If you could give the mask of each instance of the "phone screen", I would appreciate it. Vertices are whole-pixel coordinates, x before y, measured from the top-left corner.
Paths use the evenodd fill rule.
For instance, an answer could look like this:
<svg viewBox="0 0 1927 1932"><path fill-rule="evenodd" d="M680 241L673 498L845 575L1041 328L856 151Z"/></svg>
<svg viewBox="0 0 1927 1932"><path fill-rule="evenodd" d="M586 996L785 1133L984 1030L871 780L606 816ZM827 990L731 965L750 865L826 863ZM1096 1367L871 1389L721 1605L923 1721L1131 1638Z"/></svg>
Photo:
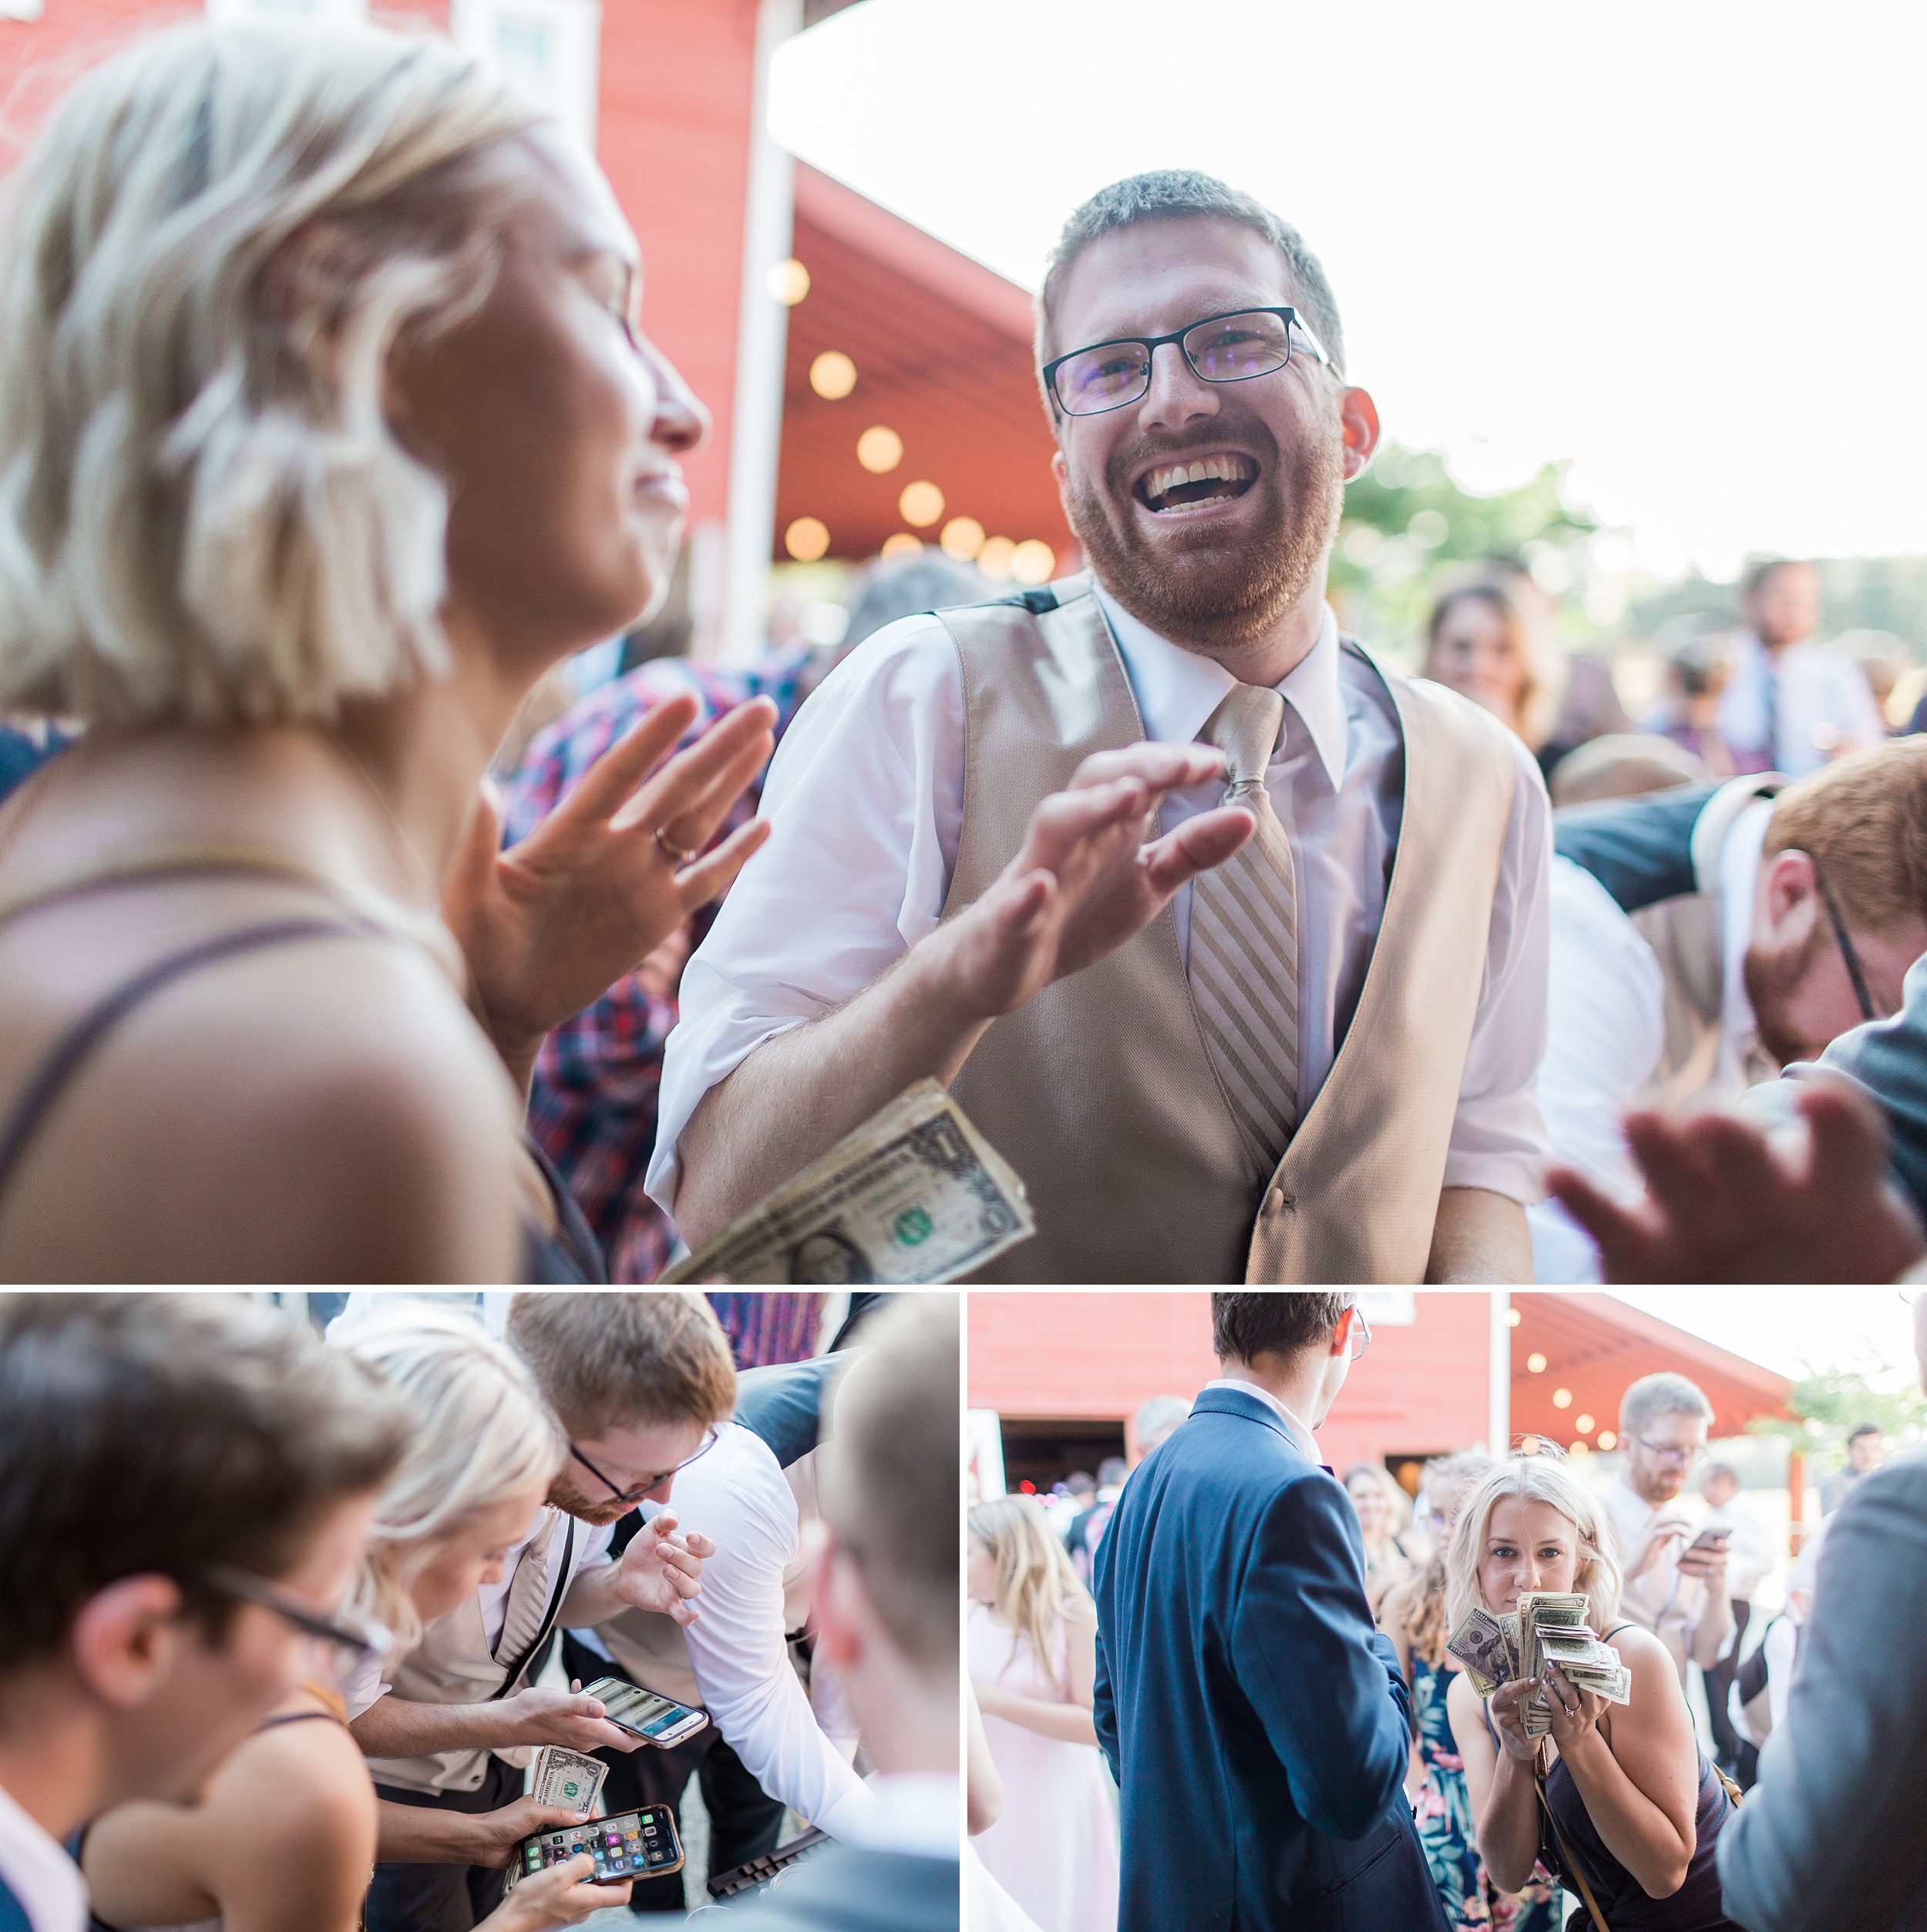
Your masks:
<svg viewBox="0 0 1927 1932"><path fill-rule="evenodd" d="M587 1853L595 1860L592 1883L619 1883L656 1869L681 1865L682 1853L670 1808L659 1805L608 1818L592 1819L526 1840L521 1849L523 1876Z"/></svg>
<svg viewBox="0 0 1927 1932"><path fill-rule="evenodd" d="M601 1680L591 1688L591 1693L604 1702L608 1717L627 1727L651 1737L676 1727L692 1715L690 1709L646 1688L611 1680Z"/></svg>

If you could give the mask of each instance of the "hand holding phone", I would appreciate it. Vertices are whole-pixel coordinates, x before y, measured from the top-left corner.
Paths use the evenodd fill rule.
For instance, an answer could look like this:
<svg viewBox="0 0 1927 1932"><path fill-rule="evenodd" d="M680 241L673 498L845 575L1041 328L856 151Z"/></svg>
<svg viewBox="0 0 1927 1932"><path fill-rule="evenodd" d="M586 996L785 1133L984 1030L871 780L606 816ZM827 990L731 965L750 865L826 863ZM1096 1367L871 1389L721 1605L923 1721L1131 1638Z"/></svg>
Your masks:
<svg viewBox="0 0 1927 1932"><path fill-rule="evenodd" d="M654 1692L618 1678L606 1677L587 1685L586 1695L602 1702L607 1722L634 1738L663 1748L682 1742L706 1728L709 1721L705 1711L684 1706Z"/></svg>

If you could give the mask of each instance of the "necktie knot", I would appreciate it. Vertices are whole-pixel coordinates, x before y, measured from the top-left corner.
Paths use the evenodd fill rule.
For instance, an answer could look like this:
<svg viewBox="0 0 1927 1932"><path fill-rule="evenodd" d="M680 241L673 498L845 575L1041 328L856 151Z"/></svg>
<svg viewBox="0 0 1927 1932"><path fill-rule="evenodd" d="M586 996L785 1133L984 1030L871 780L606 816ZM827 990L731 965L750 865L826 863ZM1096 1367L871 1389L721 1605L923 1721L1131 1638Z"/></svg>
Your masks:
<svg viewBox="0 0 1927 1932"><path fill-rule="evenodd" d="M1263 787L1266 769L1280 737L1285 701L1276 690L1240 684L1233 686L1209 718L1201 734L1202 740L1224 752L1226 761L1226 796L1228 799Z"/></svg>

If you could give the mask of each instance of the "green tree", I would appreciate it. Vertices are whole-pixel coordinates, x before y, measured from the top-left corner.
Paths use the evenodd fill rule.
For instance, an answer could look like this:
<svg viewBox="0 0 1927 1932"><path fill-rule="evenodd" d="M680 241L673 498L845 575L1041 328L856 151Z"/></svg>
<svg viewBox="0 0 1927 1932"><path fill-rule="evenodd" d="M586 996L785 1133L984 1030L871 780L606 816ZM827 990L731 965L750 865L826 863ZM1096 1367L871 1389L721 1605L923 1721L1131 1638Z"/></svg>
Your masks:
<svg viewBox="0 0 1927 1932"><path fill-rule="evenodd" d="M1792 1448L1814 1458L1819 1473L1828 1474L1845 1461L1846 1437L1861 1423L1872 1423L1892 1440L1916 1441L1927 1431L1927 1401L1918 1380L1884 1362L1871 1362L1861 1368L1836 1368L1814 1371L1794 1383L1787 1402L1791 1420L1757 1418L1748 1425L1749 1432L1783 1436Z"/></svg>

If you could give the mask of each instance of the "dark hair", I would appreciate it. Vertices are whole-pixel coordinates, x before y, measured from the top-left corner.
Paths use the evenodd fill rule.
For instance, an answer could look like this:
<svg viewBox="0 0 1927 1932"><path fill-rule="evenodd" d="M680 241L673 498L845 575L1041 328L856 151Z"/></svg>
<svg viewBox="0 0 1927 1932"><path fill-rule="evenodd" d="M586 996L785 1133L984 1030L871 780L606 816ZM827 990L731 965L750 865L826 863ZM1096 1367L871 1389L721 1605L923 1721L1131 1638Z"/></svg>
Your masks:
<svg viewBox="0 0 1927 1932"><path fill-rule="evenodd" d="M1847 1439L1849 1443L1868 1436L1883 1436L1884 1432L1879 1426L1872 1423L1864 1423L1853 1428Z"/></svg>
<svg viewBox="0 0 1927 1932"><path fill-rule="evenodd" d="M900 1295L865 1329L865 1348L836 1396L832 1434L820 1458L819 1493L822 1517L858 1567L872 1605L900 1651L921 1670L954 1672L957 1655L962 1475L957 1439L958 1383L961 1350L960 1296L953 1292Z"/></svg>
<svg viewBox="0 0 1927 1932"><path fill-rule="evenodd" d="M1214 1350L1221 1361L1253 1362L1260 1353L1292 1354L1314 1346L1328 1345L1344 1312L1357 1299L1354 1292L1273 1289L1267 1291L1215 1293L1212 1296Z"/></svg>
<svg viewBox="0 0 1927 1932"><path fill-rule="evenodd" d="M189 1610L214 1641L223 1636L236 1606L197 1581L209 1565L224 1564L273 1580L297 1564L322 1518L344 1500L378 1490L399 1463L411 1429L404 1406L369 1371L339 1350L325 1349L305 1322L240 1294L7 1295L0 1298L0 1672L37 1663L59 1651L84 1604L108 1585L131 1575L160 1574L178 1581Z"/></svg>
<svg viewBox="0 0 1927 1932"><path fill-rule="evenodd" d="M1037 306L1036 358L1039 367L1051 358L1054 309L1063 277L1085 249L1105 234L1149 220L1202 217L1225 219L1259 234L1279 250L1290 271L1297 305L1330 357L1335 372L1342 372L1345 362L1342 324L1336 299L1324 269L1297 230L1251 196L1199 170L1162 169L1123 179L1101 190L1071 213L1048 257Z"/></svg>
<svg viewBox="0 0 1927 1932"><path fill-rule="evenodd" d="M1770 556L1754 561L1747 570L1743 580L1743 598L1750 599L1757 593L1770 577L1779 570L1788 568L1817 568L1808 559L1779 556Z"/></svg>
<svg viewBox="0 0 1927 1932"><path fill-rule="evenodd" d="M1086 1491L1094 1491L1097 1486L1095 1479L1088 1471L1080 1470L1071 1472L1064 1480L1064 1486L1068 1492L1074 1494Z"/></svg>

